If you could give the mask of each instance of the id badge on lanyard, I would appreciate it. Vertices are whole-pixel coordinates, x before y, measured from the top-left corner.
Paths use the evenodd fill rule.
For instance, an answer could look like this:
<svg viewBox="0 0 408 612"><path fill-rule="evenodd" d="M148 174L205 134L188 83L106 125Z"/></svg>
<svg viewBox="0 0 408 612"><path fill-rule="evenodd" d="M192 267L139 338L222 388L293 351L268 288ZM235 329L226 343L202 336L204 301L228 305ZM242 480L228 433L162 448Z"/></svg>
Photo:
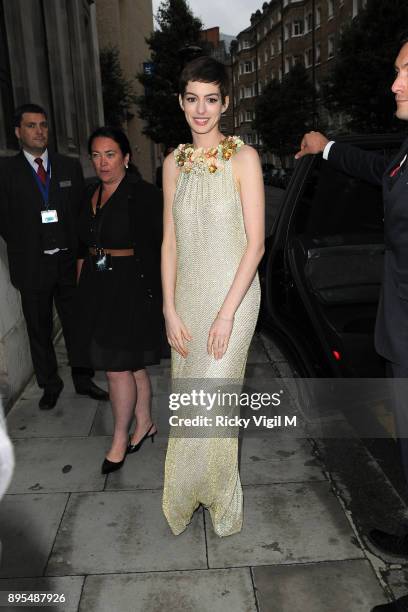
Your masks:
<svg viewBox="0 0 408 612"><path fill-rule="evenodd" d="M41 211L41 220L43 224L54 223L58 222L58 215L56 209L50 209L49 200L50 171L50 162L48 159L48 164L46 172L46 181L45 186L42 182L33 168L34 175L37 182L38 187L42 196L45 209Z"/></svg>

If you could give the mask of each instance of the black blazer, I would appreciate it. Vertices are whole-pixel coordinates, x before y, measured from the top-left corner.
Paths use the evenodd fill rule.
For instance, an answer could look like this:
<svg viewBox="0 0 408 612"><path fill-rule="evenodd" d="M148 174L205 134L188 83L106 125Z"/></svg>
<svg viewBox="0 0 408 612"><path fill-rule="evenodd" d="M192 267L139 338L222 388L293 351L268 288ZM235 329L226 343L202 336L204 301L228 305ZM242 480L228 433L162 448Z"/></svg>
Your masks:
<svg viewBox="0 0 408 612"><path fill-rule="evenodd" d="M133 246L138 262L135 271L139 276L138 283L141 279L145 294L140 297L144 303L144 324L149 331L146 342L145 351L145 358L147 362L155 362L160 359L160 355L164 341L164 321L162 311L162 298L160 269L162 236L163 230L163 203L161 191L152 184L145 181L139 176L130 172L125 178L126 184L122 194L128 201L129 219ZM82 206L89 212L90 201L99 184L95 183L88 186L85 190ZM78 258L82 259L88 257L90 247L80 242L78 252ZM103 241L103 219L102 217L101 231Z"/></svg>
<svg viewBox="0 0 408 612"><path fill-rule="evenodd" d="M141 262L139 268L143 276L145 286L153 294L156 301L161 302L160 258L163 227L163 205L162 192L152 184L147 182L136 174L130 173L125 177L126 187L122 194L128 199L132 242L135 253ZM100 182L88 185L84 193L83 201L81 206L88 210L92 196L98 187ZM78 253L78 258L84 258L88 256L88 245L80 243Z"/></svg>
<svg viewBox="0 0 408 612"><path fill-rule="evenodd" d="M0 167L0 233L7 245L11 283L20 290L38 290L41 283L41 260L42 256L41 213L43 206L42 197L29 163L22 152L15 156L5 159ZM64 227L68 242L68 247L74 259L76 258L77 240L77 219L84 186L82 170L78 160L58 154L49 152L49 158L51 166L51 176L49 196L49 203L57 201L63 211Z"/></svg>
<svg viewBox="0 0 408 612"><path fill-rule="evenodd" d="M391 160L386 160L380 155L340 143L333 144L329 153L328 160L334 167L351 175L382 186L383 190L384 210L385 252L383 285L378 309L375 336L375 344L377 352L393 363L408 365L408 163L404 164L403 168L392 177L390 175L403 159L408 150L408 138L403 144L396 157Z"/></svg>

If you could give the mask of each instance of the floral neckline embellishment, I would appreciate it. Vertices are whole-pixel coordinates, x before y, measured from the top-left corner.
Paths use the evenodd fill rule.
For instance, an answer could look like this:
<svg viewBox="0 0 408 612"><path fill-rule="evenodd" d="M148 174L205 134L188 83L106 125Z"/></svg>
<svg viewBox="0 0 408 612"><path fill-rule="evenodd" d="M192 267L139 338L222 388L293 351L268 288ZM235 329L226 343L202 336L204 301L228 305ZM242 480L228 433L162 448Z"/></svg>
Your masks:
<svg viewBox="0 0 408 612"><path fill-rule="evenodd" d="M238 136L228 136L221 141L218 146L206 149L201 147L194 150L193 144L180 144L177 148L174 153L176 164L180 167L183 172L188 173L194 170L200 172L207 171L212 174L219 170L223 169L224 165L223 161L228 161L232 156L244 143Z"/></svg>

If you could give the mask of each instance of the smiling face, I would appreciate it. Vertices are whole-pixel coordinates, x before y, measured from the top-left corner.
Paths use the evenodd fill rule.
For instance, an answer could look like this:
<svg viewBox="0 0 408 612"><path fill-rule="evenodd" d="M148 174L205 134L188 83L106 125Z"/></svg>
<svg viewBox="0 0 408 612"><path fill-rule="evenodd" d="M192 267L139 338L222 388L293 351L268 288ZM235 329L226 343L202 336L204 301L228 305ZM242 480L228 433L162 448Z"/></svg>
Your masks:
<svg viewBox="0 0 408 612"><path fill-rule="evenodd" d="M46 148L48 143L48 125L46 117L41 113L33 113L27 112L22 115L20 126L15 128L15 133L23 149L31 154L40 156Z"/></svg>
<svg viewBox="0 0 408 612"><path fill-rule="evenodd" d="M119 145L116 141L108 137L97 137L93 139L91 147L91 158L97 175L103 183L112 184L119 182L125 174L125 168L129 161L129 155L123 155Z"/></svg>
<svg viewBox="0 0 408 612"><path fill-rule="evenodd" d="M193 133L202 135L217 130L221 115L228 108L228 97L222 103L222 98L219 86L215 83L208 83L196 81L188 81L184 95L179 97L180 105L185 114L186 120L190 127Z"/></svg>
<svg viewBox="0 0 408 612"><path fill-rule="evenodd" d="M408 42L402 46L402 47L396 60L395 65L396 77L392 85L392 90L395 95L395 99L397 107L396 115L399 119L408 120Z"/></svg>

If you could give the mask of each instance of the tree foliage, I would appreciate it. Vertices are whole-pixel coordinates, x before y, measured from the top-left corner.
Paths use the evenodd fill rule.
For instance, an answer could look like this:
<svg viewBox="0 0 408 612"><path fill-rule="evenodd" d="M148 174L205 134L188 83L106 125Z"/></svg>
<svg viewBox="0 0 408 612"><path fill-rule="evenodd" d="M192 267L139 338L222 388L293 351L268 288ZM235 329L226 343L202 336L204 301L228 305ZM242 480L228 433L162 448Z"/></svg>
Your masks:
<svg viewBox="0 0 408 612"><path fill-rule="evenodd" d="M313 121L313 87L308 77L306 70L302 64L297 63L281 82L274 80L269 83L258 98L256 104L256 118L253 125L262 138L265 148L280 157L283 165L284 156L295 152L298 148L300 140L305 131L311 129Z"/></svg>
<svg viewBox="0 0 408 612"><path fill-rule="evenodd" d="M167 146L175 146L179 143L188 141L191 137L182 112L178 103L178 77L185 62L192 57L200 41L201 22L192 13L185 0L165 0L160 6L156 15L156 19L160 29L155 31L146 39L151 51L151 59L153 66L152 74L145 74L141 73L136 76L145 89L145 94L136 98L140 117L145 122L144 133L157 143L163 143Z"/></svg>
<svg viewBox="0 0 408 612"><path fill-rule="evenodd" d="M408 27L408 2L404 0L368 0L366 9L360 12L344 31L341 38L334 69L323 87L325 104L331 113L343 113L349 117L347 124L352 131L367 132L382 132L400 129L400 125L394 117L395 103L390 88L394 78L393 65L399 46L398 42L402 27Z"/></svg>
<svg viewBox="0 0 408 612"><path fill-rule="evenodd" d="M105 124L118 127L122 126L125 120L131 117L130 110L136 99L132 81L125 78L120 63L118 47L113 46L103 48L100 52L100 62L103 100L105 120Z"/></svg>

